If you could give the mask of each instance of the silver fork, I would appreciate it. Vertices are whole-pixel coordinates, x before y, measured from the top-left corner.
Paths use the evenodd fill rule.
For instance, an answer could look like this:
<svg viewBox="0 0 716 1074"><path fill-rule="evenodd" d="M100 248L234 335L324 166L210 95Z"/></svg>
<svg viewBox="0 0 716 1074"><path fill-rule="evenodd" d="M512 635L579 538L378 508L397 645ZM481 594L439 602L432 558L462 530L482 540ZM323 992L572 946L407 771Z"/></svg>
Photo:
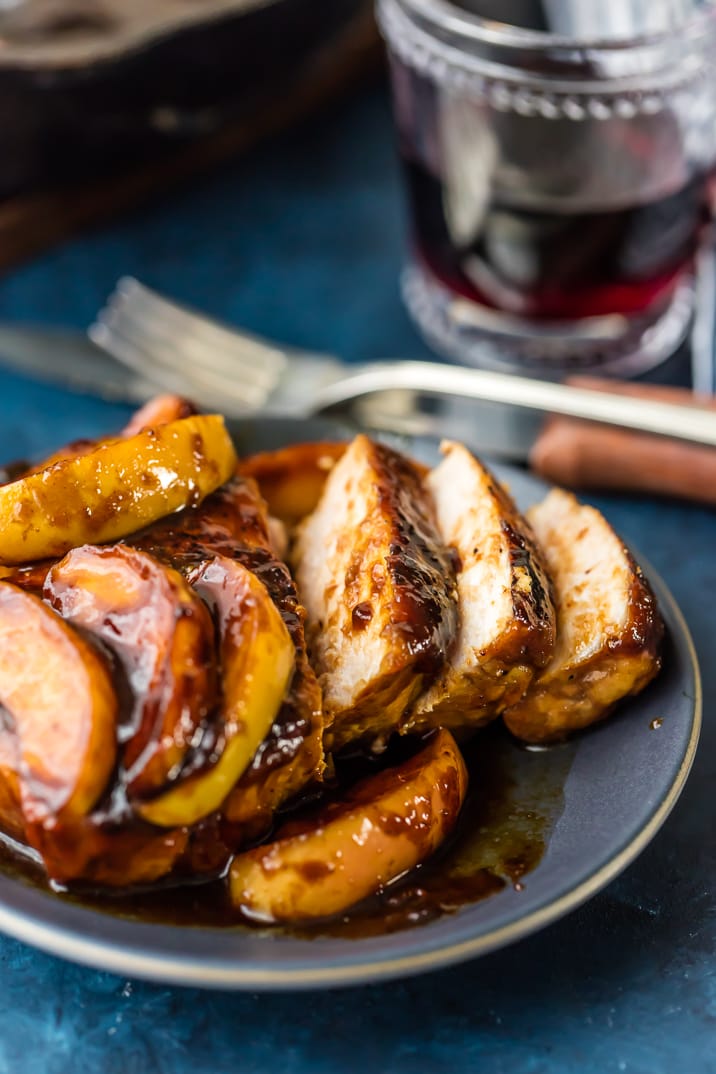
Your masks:
<svg viewBox="0 0 716 1074"><path fill-rule="evenodd" d="M130 277L119 279L114 291L88 331L91 339L124 365L149 377L163 389L191 396L204 406L220 407L224 413L241 416L259 411L296 416L312 413L318 392L342 378L347 368L335 359L282 348L251 334L234 330L167 299Z"/></svg>
<svg viewBox="0 0 716 1074"><path fill-rule="evenodd" d="M119 361L165 389L193 397L200 404L237 417L258 413L299 417L358 408L359 417L372 425L404 432L432 431L430 419L420 409L425 397L449 397L495 403L541 412L551 412L699 443L716 446L716 414L710 409L622 396L486 370L469 369L429 362L401 361L348 365L332 357L291 350L221 324L170 301L131 278L123 277L88 333L93 341Z"/></svg>

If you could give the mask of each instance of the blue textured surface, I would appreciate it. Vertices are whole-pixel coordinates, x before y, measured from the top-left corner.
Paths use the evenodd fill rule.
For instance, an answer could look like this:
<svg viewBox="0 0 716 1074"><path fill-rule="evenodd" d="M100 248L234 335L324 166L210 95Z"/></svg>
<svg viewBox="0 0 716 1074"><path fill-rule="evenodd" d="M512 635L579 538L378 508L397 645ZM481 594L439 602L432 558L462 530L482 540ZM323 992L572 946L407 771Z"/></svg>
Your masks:
<svg viewBox="0 0 716 1074"><path fill-rule="evenodd" d="M622 878L572 916L512 948L461 967L400 983L297 997L217 994L153 987L67 965L9 940L1 940L0 1074L190 1074L315 1074L375 1070L385 1074L559 1072L651 1074L699 1074L716 1071L716 842L714 835L716 656L716 513L652 500L604 497L598 502L625 537L646 551L682 606L695 637L704 675L705 720L702 744L687 790L659 837ZM270 146L194 189L54 252L0 281L0 317L85 325L119 274L128 272L228 319L293 343L338 351L351 358L425 354L400 307L396 282L402 247L401 213L386 104L376 91ZM127 410L0 373L0 459L42 451L80 434L91 435L118 425Z"/></svg>

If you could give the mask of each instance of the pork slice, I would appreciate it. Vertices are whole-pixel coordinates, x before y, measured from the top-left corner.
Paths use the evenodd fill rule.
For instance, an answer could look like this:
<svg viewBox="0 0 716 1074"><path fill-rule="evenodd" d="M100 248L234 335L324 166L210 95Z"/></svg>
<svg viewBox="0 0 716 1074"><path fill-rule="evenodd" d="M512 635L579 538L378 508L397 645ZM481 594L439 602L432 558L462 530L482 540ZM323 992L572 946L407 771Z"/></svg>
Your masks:
<svg viewBox="0 0 716 1074"><path fill-rule="evenodd" d="M329 474L316 509L299 525L293 559L298 590L307 612L309 650L323 690L324 707L329 723L328 742L335 750L352 743L372 744L375 749L395 730L416 696L439 670L454 639L457 625L454 572L450 557L437 532L430 502L423 485L421 468L399 453L362 435L355 438Z"/></svg>
<svg viewBox="0 0 716 1074"><path fill-rule="evenodd" d="M559 739L608 715L618 700L639 692L658 673L663 624L652 592L638 565L603 516L593 507L580 504L572 494L556 489L527 513L543 552L553 581L557 613L557 644L551 661L535 679L523 698L503 714L506 724L517 737L530 742L546 742Z"/></svg>
<svg viewBox="0 0 716 1074"><path fill-rule="evenodd" d="M451 655L435 682L421 695L403 725L403 730L419 730L442 725L456 729L475 728L489 721L522 696L536 672L550 660L555 640L555 614L543 559L530 528L507 493L490 472L462 445L448 440L440 446L445 459L427 475L425 486L433 500L438 526L443 542L454 550L457 572L458 634Z"/></svg>

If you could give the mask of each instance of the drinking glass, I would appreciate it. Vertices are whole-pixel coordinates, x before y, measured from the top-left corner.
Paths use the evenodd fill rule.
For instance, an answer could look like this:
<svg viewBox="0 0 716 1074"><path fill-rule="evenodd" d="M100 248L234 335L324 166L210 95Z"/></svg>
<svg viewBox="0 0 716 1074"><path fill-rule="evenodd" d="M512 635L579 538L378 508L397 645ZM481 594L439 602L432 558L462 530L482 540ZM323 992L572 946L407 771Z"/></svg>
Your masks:
<svg viewBox="0 0 716 1074"><path fill-rule="evenodd" d="M716 149L716 6L704 0L549 0L458 3L447 0L378 0L379 21L388 45L399 148L407 187L413 251L402 281L405 301L420 330L437 349L458 360L552 375L576 368L631 375L657 364L674 352L690 328L694 299L694 268L699 246L710 240ZM505 23L505 12L520 15L523 25ZM493 8L503 22L487 17Z"/></svg>

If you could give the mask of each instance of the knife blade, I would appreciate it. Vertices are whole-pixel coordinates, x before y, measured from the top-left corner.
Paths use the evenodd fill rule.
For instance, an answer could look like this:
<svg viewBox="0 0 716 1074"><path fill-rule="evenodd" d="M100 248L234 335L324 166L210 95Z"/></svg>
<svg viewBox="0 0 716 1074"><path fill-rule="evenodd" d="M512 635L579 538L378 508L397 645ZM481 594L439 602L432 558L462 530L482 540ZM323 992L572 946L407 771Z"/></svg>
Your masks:
<svg viewBox="0 0 716 1074"><path fill-rule="evenodd" d="M113 401L140 403L162 390L149 379L128 371L98 347L82 331L58 327L17 324L0 324L0 367L28 377Z"/></svg>
<svg viewBox="0 0 716 1074"><path fill-rule="evenodd" d="M352 415L363 428L410 437L423 436L463 441L477 454L485 454L505 462L522 463L526 461L543 425L544 415L506 404L451 397L428 400L421 397L401 401L401 393L386 392L384 396L379 395L366 400L359 400L352 409Z"/></svg>
<svg viewBox="0 0 716 1074"><path fill-rule="evenodd" d="M167 389L117 362L80 330L60 327L17 324L0 324L0 368L78 392L117 402L140 403ZM383 403L377 400L357 408L355 415L362 426L389 433L412 435L450 436L467 441L475 450L513 461L525 461L537 432L540 418L516 409L495 404L482 404L456 399L439 401L429 414L414 411L407 417L402 406L390 406L391 398L387 394ZM225 409L228 417L235 412L230 404ZM195 402L202 404L200 393Z"/></svg>

